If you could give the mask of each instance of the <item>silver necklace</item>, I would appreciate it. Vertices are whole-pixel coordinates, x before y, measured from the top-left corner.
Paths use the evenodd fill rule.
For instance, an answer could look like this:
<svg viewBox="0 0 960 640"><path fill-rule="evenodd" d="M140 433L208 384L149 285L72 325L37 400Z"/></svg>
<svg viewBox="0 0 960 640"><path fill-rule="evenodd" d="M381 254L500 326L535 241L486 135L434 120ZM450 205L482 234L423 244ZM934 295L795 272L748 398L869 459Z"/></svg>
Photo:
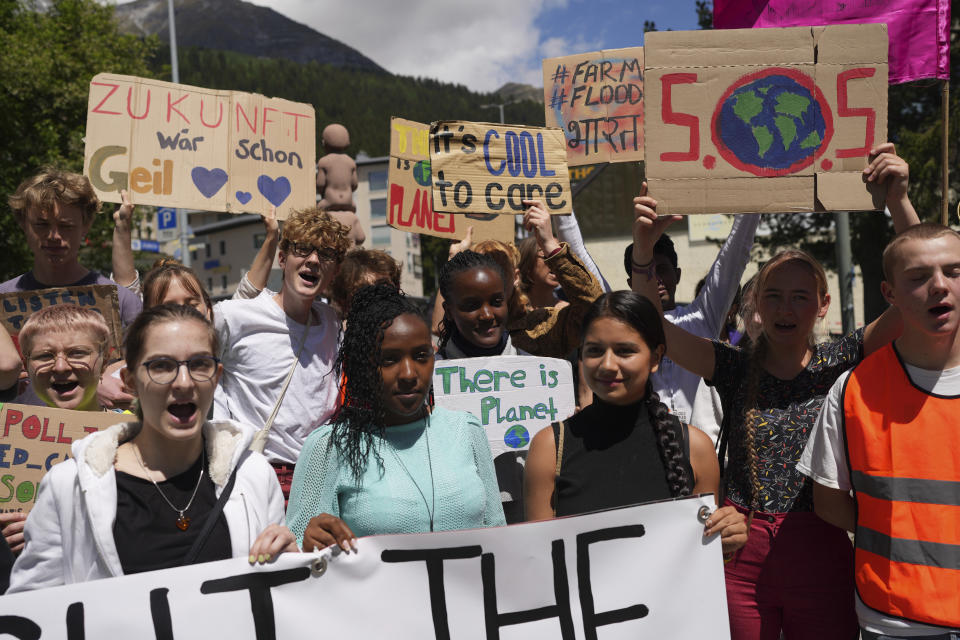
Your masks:
<svg viewBox="0 0 960 640"><path fill-rule="evenodd" d="M199 476L195 487L189 501L183 509L178 509L167 497L153 478L151 474L146 467L142 459L137 446L131 443L133 449L138 462L147 477L153 484L163 499L174 511L178 512L178 516L176 520L176 526L182 531L186 531L192 519L184 514L188 511L195 497L204 474L204 470L206 463L205 449L202 449L202 455L203 459Z"/></svg>
<svg viewBox="0 0 960 640"><path fill-rule="evenodd" d="M430 450L429 427L429 421L430 417L428 413L425 419L424 436L425 434L428 462L431 485L431 502L429 507L424 493L400 457L392 443L387 441L394 456L420 495L427 511L429 518L430 531L434 532L435 496L435 489L433 472L432 467L432 458Z"/></svg>

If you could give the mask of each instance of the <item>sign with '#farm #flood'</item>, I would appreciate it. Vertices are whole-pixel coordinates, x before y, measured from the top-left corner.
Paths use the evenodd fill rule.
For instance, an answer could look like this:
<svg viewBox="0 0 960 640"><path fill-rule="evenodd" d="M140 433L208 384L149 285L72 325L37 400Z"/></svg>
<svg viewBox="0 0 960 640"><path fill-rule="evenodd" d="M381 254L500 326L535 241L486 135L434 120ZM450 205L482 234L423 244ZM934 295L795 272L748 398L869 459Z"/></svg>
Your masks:
<svg viewBox="0 0 960 640"><path fill-rule="evenodd" d="M511 242L514 236L514 220L508 216L501 216L494 214L465 214L447 213L434 210L432 199L432 177L429 148L429 125L394 117L391 121L390 165L388 169L389 193L387 222L393 227L404 231L454 239L463 239L469 227L473 227L472 240L476 242L490 239Z"/></svg>
<svg viewBox="0 0 960 640"><path fill-rule="evenodd" d="M819 210L866 210L883 208L884 188L865 182L862 172L870 150L886 139L887 109L887 32L884 24L789 28L647 33L645 50L645 152L647 179L651 193L659 202L658 213L801 212Z"/></svg>
<svg viewBox="0 0 960 640"><path fill-rule="evenodd" d="M91 80L88 104L84 168L101 200L121 203L120 190L127 190L136 204L236 213L251 212L264 213L275 205L278 218L285 219L291 209L315 206L315 174L316 124L312 105L235 91L220 91L129 76L99 74Z"/></svg>
<svg viewBox="0 0 960 640"><path fill-rule="evenodd" d="M501 214L521 214L526 209L523 200L540 200L549 214L567 214L572 212L572 193L570 188L563 132L559 129L458 121L433 122L430 131L430 159L433 178L433 205L435 210L452 213Z"/></svg>
<svg viewBox="0 0 960 640"><path fill-rule="evenodd" d="M643 129L644 62L642 46L631 48L585 53L543 60L544 95L546 123L548 127L559 127L565 133L567 162L571 166L607 162L640 161L644 159Z"/></svg>

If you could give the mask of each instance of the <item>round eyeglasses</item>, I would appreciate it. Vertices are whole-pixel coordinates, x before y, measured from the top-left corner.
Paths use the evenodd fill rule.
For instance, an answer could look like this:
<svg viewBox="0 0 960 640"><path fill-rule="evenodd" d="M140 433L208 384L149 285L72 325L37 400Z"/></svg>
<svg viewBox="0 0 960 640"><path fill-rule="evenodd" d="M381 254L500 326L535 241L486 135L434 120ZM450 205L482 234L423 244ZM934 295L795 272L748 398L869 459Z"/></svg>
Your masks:
<svg viewBox="0 0 960 640"><path fill-rule="evenodd" d="M57 361L62 357L70 367L92 369L96 360L101 354L100 352L83 347L75 347L62 351L42 351L31 354L28 358L28 363L36 370L43 370L54 367Z"/></svg>
<svg viewBox="0 0 960 640"><path fill-rule="evenodd" d="M154 383L163 385L172 383L178 375L180 366L185 365L190 376L195 382L202 382L209 381L215 374L220 360L213 356L201 355L185 360L177 360L171 357L160 357L140 363L146 368L149 377Z"/></svg>
<svg viewBox="0 0 960 640"><path fill-rule="evenodd" d="M335 261L341 258L341 254L333 249L322 247L318 247L308 243L291 243L290 248L291 253L296 256L301 258L305 258L309 257L311 253L316 252L317 256L320 261Z"/></svg>

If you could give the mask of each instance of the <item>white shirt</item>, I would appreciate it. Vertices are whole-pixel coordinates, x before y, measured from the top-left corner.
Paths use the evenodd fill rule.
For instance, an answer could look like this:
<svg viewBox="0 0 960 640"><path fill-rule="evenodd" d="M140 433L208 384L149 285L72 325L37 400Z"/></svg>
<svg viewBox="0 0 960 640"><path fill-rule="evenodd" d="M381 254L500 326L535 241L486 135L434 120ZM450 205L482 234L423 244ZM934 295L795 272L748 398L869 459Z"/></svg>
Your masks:
<svg viewBox="0 0 960 640"><path fill-rule="evenodd" d="M700 293L690 305L676 307L664 313L664 317L678 327L696 336L711 339L718 337L735 295L749 258L760 216L752 214L736 215L730 234L720 250L705 279L705 283ZM667 407L681 422L690 423L693 403L700 377L664 357L661 361L659 368L651 377L654 390Z"/></svg>
<svg viewBox="0 0 960 640"><path fill-rule="evenodd" d="M223 301L214 307L215 326L221 342L221 356L224 372L214 398L214 418L229 418L262 428L273 410L307 327L291 319L273 299L274 292L266 290L254 299ZM314 315L300 358L269 435L264 454L272 462L294 464L307 437L314 429L329 421L336 408L339 386L333 370L338 350L340 324L334 309L317 300L312 307Z"/></svg>
<svg viewBox="0 0 960 640"><path fill-rule="evenodd" d="M848 491L852 489L845 451L843 420L843 404L842 391L850 372L848 370L838 378L827 395L817 422L797 466L799 471L821 485L835 489ZM856 610L861 627L875 634L898 636L924 636L950 633L949 629L931 626L887 615L866 606L857 595L856 600ZM939 371L921 369L907 364L906 371L911 381L920 388L939 395L955 396L960 395L960 367Z"/></svg>

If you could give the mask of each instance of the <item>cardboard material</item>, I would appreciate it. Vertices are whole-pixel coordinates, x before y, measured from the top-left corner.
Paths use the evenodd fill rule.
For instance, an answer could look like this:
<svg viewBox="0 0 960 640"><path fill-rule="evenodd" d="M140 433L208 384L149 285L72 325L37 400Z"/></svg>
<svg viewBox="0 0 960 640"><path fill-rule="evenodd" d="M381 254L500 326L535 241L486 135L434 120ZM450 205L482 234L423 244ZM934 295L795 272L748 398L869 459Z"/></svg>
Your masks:
<svg viewBox="0 0 960 640"><path fill-rule="evenodd" d="M40 480L52 466L70 457L72 443L91 433L118 423L137 419L134 415L111 412L87 412L7 403L0 406L0 504L0 512L18 511L29 512L34 504Z"/></svg>
<svg viewBox="0 0 960 640"><path fill-rule="evenodd" d="M644 57L643 47L599 51L547 59L543 61L544 98L546 123L548 127L558 127L565 132L567 163L572 166L604 162L642 161L644 157L643 133Z"/></svg>
<svg viewBox="0 0 960 640"><path fill-rule="evenodd" d="M453 213L504 214L511 215L523 213L525 199L540 199L550 214L572 213L572 193L570 188L563 132L559 129L458 121L433 122L430 128L430 158L433 177L433 210Z"/></svg>
<svg viewBox="0 0 960 640"><path fill-rule="evenodd" d="M141 204L235 213L266 213L271 205L277 206L277 217L284 220L292 209L315 206L316 123L313 106L239 91L221 91L121 75L99 74L91 80L88 106L84 168L101 200L121 203L120 189L128 189L135 204Z"/></svg>
<svg viewBox="0 0 960 640"><path fill-rule="evenodd" d="M819 210L866 210L883 208L883 189L867 188L861 173L869 150L886 139L887 105L887 31L882 24L774 29L647 33L646 50L646 170L651 192L662 204L659 213L672 214L763 212L799 212Z"/></svg>
<svg viewBox="0 0 960 640"><path fill-rule="evenodd" d="M389 188L388 195L388 223L393 227L404 231L460 240L464 238L469 227L473 227L472 239L476 242L489 239L511 242L514 237L514 218L490 214L460 214L435 211L432 202L432 180L429 147L429 125L394 117L391 120L391 140L390 163L388 171Z"/></svg>
<svg viewBox="0 0 960 640"><path fill-rule="evenodd" d="M44 308L58 304L72 304L84 307L92 307L103 316L110 330L110 346L114 354L122 353L123 336L116 285L85 285L0 294L0 321L19 347L17 336L30 315Z"/></svg>

